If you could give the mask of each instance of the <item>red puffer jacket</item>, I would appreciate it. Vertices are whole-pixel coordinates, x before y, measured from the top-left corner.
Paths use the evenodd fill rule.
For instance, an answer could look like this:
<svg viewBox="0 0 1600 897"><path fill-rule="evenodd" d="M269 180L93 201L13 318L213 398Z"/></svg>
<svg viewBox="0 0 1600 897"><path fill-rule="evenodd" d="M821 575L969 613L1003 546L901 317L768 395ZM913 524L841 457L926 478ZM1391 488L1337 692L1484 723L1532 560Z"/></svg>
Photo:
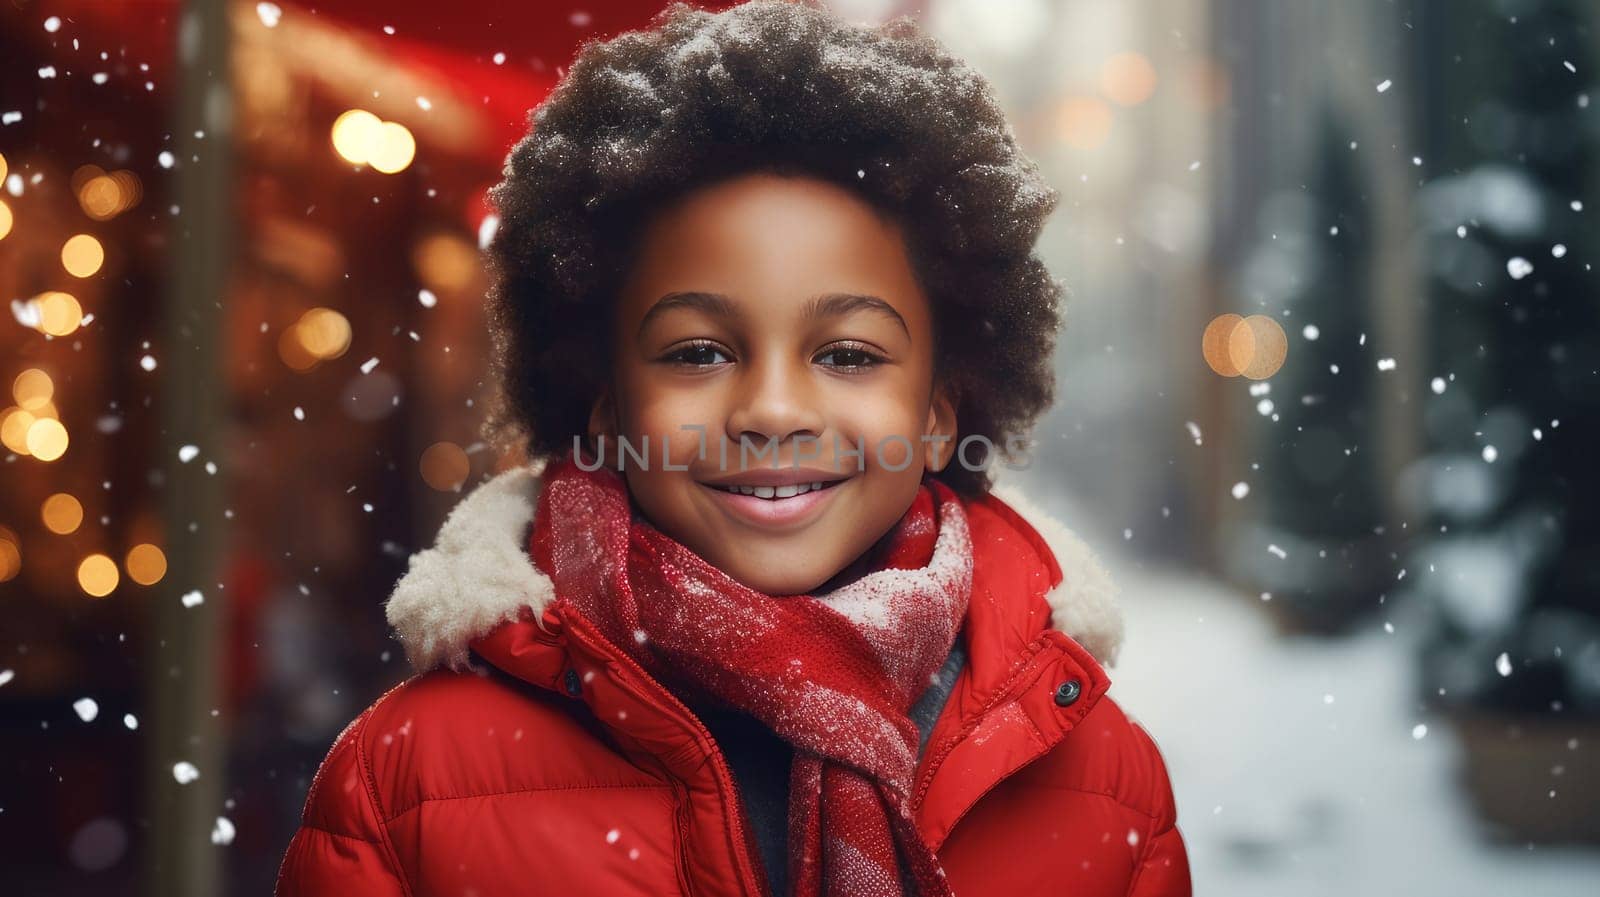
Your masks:
<svg viewBox="0 0 1600 897"><path fill-rule="evenodd" d="M711 735L685 706L579 616L564 616L525 548L540 472L532 465L501 473L468 494L447 517L434 547L416 554L387 604L388 616L420 673L390 690L346 727L312 781L301 825L288 847L277 881L277 897L578 895L734 897L767 893L731 771ZM964 633L968 656L918 765L914 816L960 897L1034 895L1173 897L1190 894L1189 870L1165 767L1153 740L1105 695L1110 683L1097 657L1113 661L1123 628L1107 574L1077 536L1003 487L967 510L975 552L973 591Z"/></svg>

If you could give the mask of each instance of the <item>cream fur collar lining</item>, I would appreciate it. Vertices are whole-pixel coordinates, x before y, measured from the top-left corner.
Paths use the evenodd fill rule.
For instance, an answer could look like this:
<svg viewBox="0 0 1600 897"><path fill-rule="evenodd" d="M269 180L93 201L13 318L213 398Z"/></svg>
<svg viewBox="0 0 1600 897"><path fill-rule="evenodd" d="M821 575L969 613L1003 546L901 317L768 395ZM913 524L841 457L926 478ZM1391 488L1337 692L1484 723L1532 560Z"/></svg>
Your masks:
<svg viewBox="0 0 1600 897"><path fill-rule="evenodd" d="M469 669L468 644L516 615L525 604L533 608L535 619L554 595L550 581L532 562L525 548L544 464L537 462L503 471L470 490L446 516L433 547L410 555L407 572L400 578L386 603L386 617L405 647L410 662L418 674L443 665L458 671ZM1104 567L1080 537L1027 500L1014 486L997 485L992 492L1032 525L1050 546L1063 573L1063 581L1045 596L1052 610L1051 627L1070 635L1104 665L1114 664L1125 631L1115 586Z"/></svg>

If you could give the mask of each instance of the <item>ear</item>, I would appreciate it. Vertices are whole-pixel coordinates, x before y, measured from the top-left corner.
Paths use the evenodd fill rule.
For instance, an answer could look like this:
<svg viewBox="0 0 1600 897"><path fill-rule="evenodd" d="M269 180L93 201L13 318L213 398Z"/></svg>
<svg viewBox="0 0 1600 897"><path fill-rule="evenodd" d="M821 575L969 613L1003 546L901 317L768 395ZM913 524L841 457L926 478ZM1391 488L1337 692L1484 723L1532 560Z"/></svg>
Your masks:
<svg viewBox="0 0 1600 897"><path fill-rule="evenodd" d="M955 410L957 398L955 390L942 380L937 380L932 393L923 443L924 468L932 472L943 471L956 451L957 419Z"/></svg>
<svg viewBox="0 0 1600 897"><path fill-rule="evenodd" d="M617 424L615 404L609 385L597 396L592 406L587 428L587 433L591 446L599 454L598 438L604 434L608 446L617 446L619 428Z"/></svg>

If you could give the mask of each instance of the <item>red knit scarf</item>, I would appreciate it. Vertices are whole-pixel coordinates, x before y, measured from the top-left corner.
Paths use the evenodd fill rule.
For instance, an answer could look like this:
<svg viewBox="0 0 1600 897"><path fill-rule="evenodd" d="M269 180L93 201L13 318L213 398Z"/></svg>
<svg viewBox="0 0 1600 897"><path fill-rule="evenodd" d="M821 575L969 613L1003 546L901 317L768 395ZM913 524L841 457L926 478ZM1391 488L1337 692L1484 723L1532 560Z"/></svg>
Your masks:
<svg viewBox="0 0 1600 897"><path fill-rule="evenodd" d="M736 581L635 513L622 475L606 467L585 472L567 455L546 467L531 543L533 558L552 579L558 601L578 610L610 640L663 682L683 683L758 718L795 747L790 780L788 862L793 897L900 897L911 882L924 897L949 894L942 868L913 825L909 802L920 734L907 712L948 655L968 607L972 570L971 542L961 500L947 485L926 478L911 506L874 550L879 563L861 577L822 596L768 596Z"/></svg>

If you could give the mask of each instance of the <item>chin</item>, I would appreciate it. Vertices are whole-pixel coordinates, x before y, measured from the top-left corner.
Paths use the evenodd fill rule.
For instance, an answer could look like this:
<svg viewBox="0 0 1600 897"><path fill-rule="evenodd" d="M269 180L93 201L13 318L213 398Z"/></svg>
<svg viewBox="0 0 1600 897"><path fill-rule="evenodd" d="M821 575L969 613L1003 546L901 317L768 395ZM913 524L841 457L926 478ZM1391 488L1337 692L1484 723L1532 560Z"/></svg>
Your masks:
<svg viewBox="0 0 1600 897"><path fill-rule="evenodd" d="M774 575L770 567L763 567L741 572L736 572L728 566L716 565L738 582L767 595L805 595L829 578L825 575L802 574L784 575Z"/></svg>

